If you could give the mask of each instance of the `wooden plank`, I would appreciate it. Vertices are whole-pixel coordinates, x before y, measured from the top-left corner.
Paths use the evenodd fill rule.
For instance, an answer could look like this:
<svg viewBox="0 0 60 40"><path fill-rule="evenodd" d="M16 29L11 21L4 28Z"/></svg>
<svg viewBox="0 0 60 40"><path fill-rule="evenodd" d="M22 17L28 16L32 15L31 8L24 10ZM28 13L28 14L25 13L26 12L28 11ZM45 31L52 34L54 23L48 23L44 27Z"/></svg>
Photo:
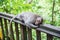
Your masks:
<svg viewBox="0 0 60 40"><path fill-rule="evenodd" d="M27 34L28 32L27 40L32 40L32 29L29 29L27 26Z"/></svg>
<svg viewBox="0 0 60 40"><path fill-rule="evenodd" d="M15 26L16 36L16 40L19 40L19 32L18 27L18 23L15 22Z"/></svg>
<svg viewBox="0 0 60 40"><path fill-rule="evenodd" d="M5 37L3 25L2 18L0 16L0 23L2 30L2 34L3 38L2 36L3 40L5 40Z"/></svg>
<svg viewBox="0 0 60 40"><path fill-rule="evenodd" d="M9 26L9 35L11 40L16 40L14 38L13 26L12 26L12 23L11 26ZM8 20L9 22L10 23L10 20ZM10 25L10 24L9 24Z"/></svg>
<svg viewBox="0 0 60 40"><path fill-rule="evenodd" d="M27 34L26 27L25 26L20 24L21 36L21 40L27 40Z"/></svg>
<svg viewBox="0 0 60 40"><path fill-rule="evenodd" d="M36 40L41 40L41 32L37 30L36 31Z"/></svg>
<svg viewBox="0 0 60 40"><path fill-rule="evenodd" d="M49 34L47 34L47 40L53 40L53 36Z"/></svg>

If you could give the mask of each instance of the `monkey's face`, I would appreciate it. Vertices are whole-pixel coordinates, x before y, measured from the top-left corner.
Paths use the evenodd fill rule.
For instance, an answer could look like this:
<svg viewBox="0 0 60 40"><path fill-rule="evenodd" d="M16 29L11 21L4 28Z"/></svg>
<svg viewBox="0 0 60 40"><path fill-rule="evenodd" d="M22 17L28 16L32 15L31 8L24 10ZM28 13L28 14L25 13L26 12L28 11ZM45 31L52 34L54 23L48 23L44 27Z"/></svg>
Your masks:
<svg viewBox="0 0 60 40"><path fill-rule="evenodd" d="M42 24L42 18L40 17L38 17L35 22L35 26L36 25Z"/></svg>

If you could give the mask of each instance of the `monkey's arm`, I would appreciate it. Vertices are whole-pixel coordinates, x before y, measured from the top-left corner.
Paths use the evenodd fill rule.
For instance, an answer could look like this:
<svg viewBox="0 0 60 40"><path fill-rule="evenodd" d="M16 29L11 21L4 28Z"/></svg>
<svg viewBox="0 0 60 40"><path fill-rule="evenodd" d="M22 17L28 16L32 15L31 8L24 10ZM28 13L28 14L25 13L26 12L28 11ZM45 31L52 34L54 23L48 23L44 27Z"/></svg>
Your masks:
<svg viewBox="0 0 60 40"><path fill-rule="evenodd" d="M33 24L32 20L28 19L25 21L25 25L29 27L30 28L33 26L35 28L39 27L34 25Z"/></svg>
<svg viewBox="0 0 60 40"><path fill-rule="evenodd" d="M25 25L30 28L33 27L33 28L37 28L39 26L36 26L30 23L26 23Z"/></svg>

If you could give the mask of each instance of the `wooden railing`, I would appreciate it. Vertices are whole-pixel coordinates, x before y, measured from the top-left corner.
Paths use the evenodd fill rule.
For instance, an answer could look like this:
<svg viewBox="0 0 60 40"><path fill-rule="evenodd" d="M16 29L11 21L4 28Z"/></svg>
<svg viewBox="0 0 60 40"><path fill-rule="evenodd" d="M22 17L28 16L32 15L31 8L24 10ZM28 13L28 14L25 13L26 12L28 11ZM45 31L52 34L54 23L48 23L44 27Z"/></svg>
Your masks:
<svg viewBox="0 0 60 40"><path fill-rule="evenodd" d="M4 40L10 40L9 36L8 38L9 33L9 29L10 27L10 32L12 40L32 40L32 29L36 30L36 40L41 40L41 35L42 37L41 32L42 32L46 33L47 37L46 35L47 39L45 40L53 40L53 36L54 38L55 36L59 38L60 38L60 28L58 28L52 25L48 24L43 24L39 26L39 28L35 28L38 26L33 25L29 25L31 26L31 29L30 29L23 23L16 19L14 19L11 25L13 26L9 27L9 23L13 16L14 18L14 15L10 14L0 13L0 25L2 29L3 39ZM16 35L16 36L15 37L15 35Z"/></svg>

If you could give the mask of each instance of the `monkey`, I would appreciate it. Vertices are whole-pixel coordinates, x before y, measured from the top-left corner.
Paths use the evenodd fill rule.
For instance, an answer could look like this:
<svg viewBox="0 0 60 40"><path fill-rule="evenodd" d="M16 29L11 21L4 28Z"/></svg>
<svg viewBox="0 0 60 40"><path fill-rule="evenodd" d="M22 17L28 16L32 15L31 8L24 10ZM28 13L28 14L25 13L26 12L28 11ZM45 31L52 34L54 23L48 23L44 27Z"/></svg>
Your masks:
<svg viewBox="0 0 60 40"><path fill-rule="evenodd" d="M17 15L11 19L10 24L11 27L11 22L16 18L20 20L21 21L23 21L28 27L30 23L31 24L33 25L34 24L35 25L39 25L43 23L43 18L42 17L38 15L33 13L34 12L22 12L22 13Z"/></svg>
<svg viewBox="0 0 60 40"><path fill-rule="evenodd" d="M9 23L10 26L8 27L11 27L12 21L16 18L23 22L24 24L30 28L31 28L30 25L31 24L32 25L36 25L37 26L43 23L43 18L42 17L38 15L33 13L34 12L22 12L22 13L15 16L10 20L10 25ZM9 32L9 34L10 34L10 33Z"/></svg>

